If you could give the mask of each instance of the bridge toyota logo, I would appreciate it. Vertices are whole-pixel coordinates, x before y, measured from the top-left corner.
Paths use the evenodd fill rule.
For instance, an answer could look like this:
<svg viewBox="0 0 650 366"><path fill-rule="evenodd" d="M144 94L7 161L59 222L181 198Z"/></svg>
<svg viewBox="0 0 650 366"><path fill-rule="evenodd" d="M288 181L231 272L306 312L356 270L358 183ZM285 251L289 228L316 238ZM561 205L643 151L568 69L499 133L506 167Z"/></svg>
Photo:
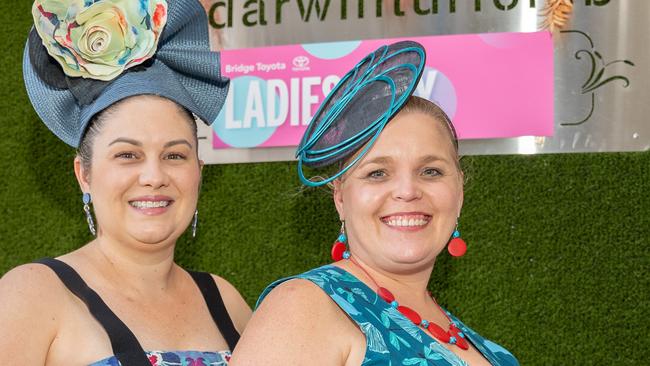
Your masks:
<svg viewBox="0 0 650 366"><path fill-rule="evenodd" d="M301 55L295 57L292 62L293 66L292 70L295 71L305 71L310 70L309 65L310 60L307 56Z"/></svg>

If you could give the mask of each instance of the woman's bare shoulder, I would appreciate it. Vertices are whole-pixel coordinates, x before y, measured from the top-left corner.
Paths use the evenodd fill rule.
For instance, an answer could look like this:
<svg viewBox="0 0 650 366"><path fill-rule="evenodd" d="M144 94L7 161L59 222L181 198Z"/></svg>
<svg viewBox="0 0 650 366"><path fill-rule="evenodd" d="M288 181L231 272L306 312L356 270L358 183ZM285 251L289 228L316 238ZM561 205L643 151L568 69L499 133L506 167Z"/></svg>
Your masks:
<svg viewBox="0 0 650 366"><path fill-rule="evenodd" d="M56 275L46 266L39 264L26 264L17 267L6 273L0 280L0 328L7 334L11 334L11 337L4 337L0 342L0 354L8 356L15 355L27 362L25 364L39 363L44 364L48 349L56 334L59 324L62 305L66 300L67 296L65 288Z"/></svg>
<svg viewBox="0 0 650 366"><path fill-rule="evenodd" d="M30 263L15 267L3 275L0 279L0 298L4 304L10 301L21 301L29 304L31 300L40 299L34 306L43 305L51 306L50 301L54 301L65 291L65 287L58 277L51 269L44 265L35 263ZM60 295L53 298L47 298L51 295Z"/></svg>
<svg viewBox="0 0 650 366"><path fill-rule="evenodd" d="M262 363L269 365L294 364L327 365L343 365L350 349L350 342L356 330L346 316L321 288L309 281L302 279L292 279L279 285L268 294L258 307L233 355L234 365L254 365Z"/></svg>
<svg viewBox="0 0 650 366"><path fill-rule="evenodd" d="M295 311L304 316L314 316L319 317L338 316L337 306L330 300L328 295L319 287L311 281L305 279L295 278L282 283L269 292L260 304L258 311L268 311L273 312L275 308Z"/></svg>

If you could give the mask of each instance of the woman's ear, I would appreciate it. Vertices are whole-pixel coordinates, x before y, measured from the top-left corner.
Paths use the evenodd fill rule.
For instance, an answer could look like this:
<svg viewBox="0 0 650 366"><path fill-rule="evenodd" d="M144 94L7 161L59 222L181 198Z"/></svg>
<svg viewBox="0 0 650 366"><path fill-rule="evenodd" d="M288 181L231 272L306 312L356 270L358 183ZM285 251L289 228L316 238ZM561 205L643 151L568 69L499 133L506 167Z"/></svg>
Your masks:
<svg viewBox="0 0 650 366"><path fill-rule="evenodd" d="M344 206L343 196L342 191L342 183L341 179L336 179L332 181L333 189L333 198L336 209L339 215L340 221L345 221Z"/></svg>
<svg viewBox="0 0 650 366"><path fill-rule="evenodd" d="M89 193L90 189L90 183L88 178L90 173L84 166L79 156L77 155L74 160L74 170L76 178L81 189L83 193Z"/></svg>

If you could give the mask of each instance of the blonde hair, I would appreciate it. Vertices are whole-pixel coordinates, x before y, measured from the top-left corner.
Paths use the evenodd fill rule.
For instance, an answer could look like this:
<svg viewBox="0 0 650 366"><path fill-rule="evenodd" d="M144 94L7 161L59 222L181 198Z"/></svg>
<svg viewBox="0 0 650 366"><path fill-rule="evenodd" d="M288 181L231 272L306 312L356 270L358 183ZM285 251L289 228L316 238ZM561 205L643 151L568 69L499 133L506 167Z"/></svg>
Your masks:
<svg viewBox="0 0 650 366"><path fill-rule="evenodd" d="M448 115L436 104L426 99L415 96L410 96L406 103L399 113L409 114L412 113L421 113L432 117L437 121L444 125L445 129L448 133L448 135L457 154L458 152L458 142L455 129Z"/></svg>

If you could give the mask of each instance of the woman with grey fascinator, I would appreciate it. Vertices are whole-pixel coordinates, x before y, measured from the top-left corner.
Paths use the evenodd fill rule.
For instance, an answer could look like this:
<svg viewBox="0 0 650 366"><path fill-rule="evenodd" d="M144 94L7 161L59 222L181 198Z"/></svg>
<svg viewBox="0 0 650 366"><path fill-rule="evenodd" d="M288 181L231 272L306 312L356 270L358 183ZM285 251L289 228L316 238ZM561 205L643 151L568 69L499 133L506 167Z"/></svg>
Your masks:
<svg viewBox="0 0 650 366"><path fill-rule="evenodd" d="M188 271L174 263L175 242L190 225L194 236L197 222L197 204L203 163L198 156L196 119L212 123L220 111L228 89L228 80L220 75L219 54L210 51L206 14L197 0L36 0L32 9L35 24L28 38L23 60L23 73L28 95L39 117L56 136L78 150L73 167L82 193L79 205L94 239L79 249L55 259L50 258L13 268L0 281L0 354L4 362L26 365L210 365L226 365L251 312L237 290L225 280L209 273Z"/></svg>

